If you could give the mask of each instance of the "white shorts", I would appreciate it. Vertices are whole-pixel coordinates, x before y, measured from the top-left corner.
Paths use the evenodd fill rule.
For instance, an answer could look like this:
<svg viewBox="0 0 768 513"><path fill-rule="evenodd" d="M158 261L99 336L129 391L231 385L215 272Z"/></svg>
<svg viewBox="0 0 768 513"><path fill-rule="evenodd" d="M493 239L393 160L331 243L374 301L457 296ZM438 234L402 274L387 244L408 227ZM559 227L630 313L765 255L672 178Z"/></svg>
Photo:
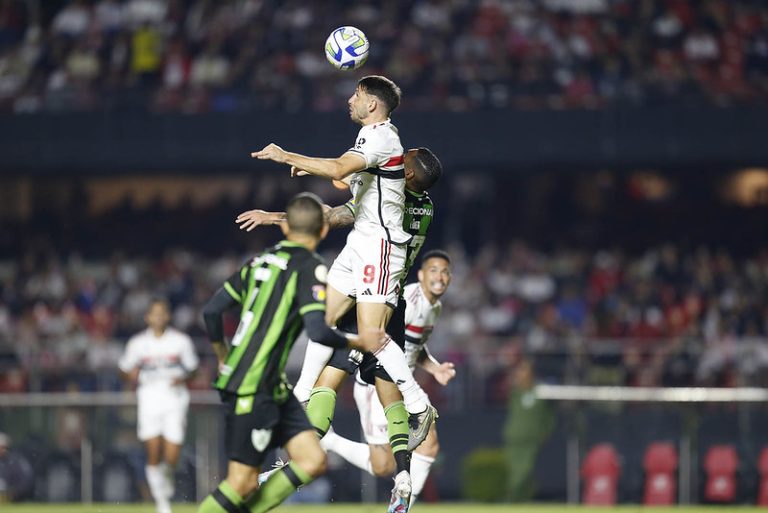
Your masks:
<svg viewBox="0 0 768 513"><path fill-rule="evenodd" d="M139 398L138 405L138 412L137 433L139 440L144 441L161 436L167 441L179 445L183 444L185 436L189 398L188 394L183 394L187 397L181 397L169 400L164 397L150 397L146 399Z"/></svg>
<svg viewBox="0 0 768 513"><path fill-rule="evenodd" d="M348 236L346 245L334 261L328 275L328 284L346 296L356 298L356 302L379 303L386 303L395 308L399 294L399 283L405 270L406 246L390 243L385 239L361 235L358 231L352 230Z"/></svg>

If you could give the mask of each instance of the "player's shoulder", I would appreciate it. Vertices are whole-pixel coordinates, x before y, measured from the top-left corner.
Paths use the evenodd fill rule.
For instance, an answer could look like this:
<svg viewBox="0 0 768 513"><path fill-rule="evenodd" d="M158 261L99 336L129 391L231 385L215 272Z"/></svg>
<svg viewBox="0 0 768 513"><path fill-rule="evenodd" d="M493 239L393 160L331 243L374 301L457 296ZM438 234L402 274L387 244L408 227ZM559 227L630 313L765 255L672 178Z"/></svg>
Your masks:
<svg viewBox="0 0 768 513"><path fill-rule="evenodd" d="M145 329L138 332L129 337L125 345L138 345L142 343L147 340L149 333L149 329Z"/></svg>
<svg viewBox="0 0 768 513"><path fill-rule="evenodd" d="M417 282L416 282L405 285L403 294L406 299L406 301L411 302L415 301L419 298L421 289L420 288L420 284Z"/></svg>
<svg viewBox="0 0 768 513"><path fill-rule="evenodd" d="M167 334L174 339L186 341L191 339L188 334L176 328L172 327L168 327L166 330Z"/></svg>

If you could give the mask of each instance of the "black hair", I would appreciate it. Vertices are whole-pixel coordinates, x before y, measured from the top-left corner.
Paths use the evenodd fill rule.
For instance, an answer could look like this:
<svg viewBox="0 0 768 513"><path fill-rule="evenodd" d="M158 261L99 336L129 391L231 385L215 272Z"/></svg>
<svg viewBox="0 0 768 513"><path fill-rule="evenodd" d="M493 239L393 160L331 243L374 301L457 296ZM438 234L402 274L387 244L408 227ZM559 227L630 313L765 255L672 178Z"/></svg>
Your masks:
<svg viewBox="0 0 768 513"><path fill-rule="evenodd" d="M288 226L291 232L315 236L319 237L322 231L324 224L324 215L322 206L322 202L318 196L312 193L304 192L293 197L289 202L286 208L286 215Z"/></svg>
<svg viewBox="0 0 768 513"><path fill-rule="evenodd" d="M358 85L365 92L376 97L383 102L388 114L395 110L399 106L401 97L401 90L393 81L383 76L374 75L370 75L359 80Z"/></svg>
<svg viewBox="0 0 768 513"><path fill-rule="evenodd" d="M433 152L427 148L423 147L418 147L416 151L414 158L417 165L414 169L415 175L413 181L421 191L425 191L431 188L440 178L443 171L442 164Z"/></svg>
<svg viewBox="0 0 768 513"><path fill-rule="evenodd" d="M432 258L439 258L445 260L450 266L451 260L449 255L446 251L439 249L434 249L428 251L421 257L422 267L426 261Z"/></svg>

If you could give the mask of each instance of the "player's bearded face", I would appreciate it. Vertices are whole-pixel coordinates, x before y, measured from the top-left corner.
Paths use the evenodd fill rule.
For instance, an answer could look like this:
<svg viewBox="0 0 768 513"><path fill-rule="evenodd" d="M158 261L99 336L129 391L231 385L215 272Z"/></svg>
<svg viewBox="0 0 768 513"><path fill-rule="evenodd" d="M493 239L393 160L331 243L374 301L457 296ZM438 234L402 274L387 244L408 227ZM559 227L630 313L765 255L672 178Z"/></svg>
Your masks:
<svg viewBox="0 0 768 513"><path fill-rule="evenodd" d="M368 110L367 106L369 102L369 98L367 94L358 87L348 101L351 119L355 122L362 122L368 115Z"/></svg>

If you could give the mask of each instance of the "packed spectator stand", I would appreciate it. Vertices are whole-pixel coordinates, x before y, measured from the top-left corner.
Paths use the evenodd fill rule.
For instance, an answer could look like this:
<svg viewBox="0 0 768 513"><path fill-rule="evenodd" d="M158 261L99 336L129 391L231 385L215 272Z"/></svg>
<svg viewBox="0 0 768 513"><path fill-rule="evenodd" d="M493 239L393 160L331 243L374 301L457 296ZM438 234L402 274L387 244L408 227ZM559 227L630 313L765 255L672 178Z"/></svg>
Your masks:
<svg viewBox="0 0 768 513"><path fill-rule="evenodd" d="M422 0L415 2L285 2L273 0L105 0L37 1L5 0L0 3L0 111L21 113L51 111L243 112L265 110L302 111L341 111L353 76L336 72L323 60L323 40L341 21L361 27L374 42L366 73L381 72L394 79L408 92L402 109L459 111L506 108L537 109L601 108L607 105L639 105L677 103L725 105L763 103L768 99L768 6L760 0L481 0Z"/></svg>

